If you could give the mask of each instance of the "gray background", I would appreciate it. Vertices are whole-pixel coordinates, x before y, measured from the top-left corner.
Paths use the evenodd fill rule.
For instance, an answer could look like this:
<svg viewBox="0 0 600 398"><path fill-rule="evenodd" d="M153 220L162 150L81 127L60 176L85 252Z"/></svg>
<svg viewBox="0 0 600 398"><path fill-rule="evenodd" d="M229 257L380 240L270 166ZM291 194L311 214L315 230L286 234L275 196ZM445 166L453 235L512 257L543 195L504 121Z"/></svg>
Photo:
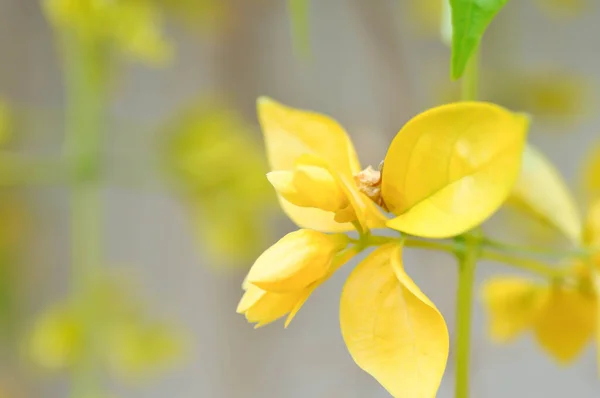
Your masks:
<svg viewBox="0 0 600 398"><path fill-rule="evenodd" d="M290 105L312 109L332 115L346 127L358 146L362 163L378 165L391 138L410 116L439 102L434 89L447 81L449 50L435 39L416 36L408 12L408 1L313 1L311 36L314 48L311 61L297 61L292 52L284 1L264 1L257 5L247 0L230 0L238 17L238 27L225 35L200 39L170 24L168 33L179 49L172 67L157 70L128 65L120 76L111 114L118 120L150 128L204 92L227 90L240 110L254 122L254 99L259 95L269 95ZM145 128L109 131L109 164L114 176L105 191L108 259L136 271L144 293L156 311L186 325L194 339L187 363L147 386L114 386L121 397L232 397L387 397L386 391L353 363L342 342L338 322L338 302L342 285L352 266L346 266L312 296L287 331L278 323L256 331L235 311L244 270L215 274L193 239L185 208L146 164L152 164L154 147ZM0 0L0 95L19 107L39 110L41 116L29 122L23 138L32 154L52 155L60 152L62 135L59 112L62 105L61 75L51 32L35 0ZM598 49L600 5L595 1L585 13L572 20L553 19L540 12L533 0L510 1L487 35L483 52L483 73L487 67L532 70L548 66L588 77L592 92L600 76ZM600 390L592 346L572 367L561 367L548 358L528 336L509 346L494 346L486 340L482 307L476 304L473 350L472 396L476 398L524 397L598 397ZM28 289L26 315L31 316L63 295L68 271L67 200L63 188L42 188L28 191L36 206L36 233L26 253L33 277ZM594 111L576 115L573 119L534 124L531 138L549 155L574 187L579 165L588 144L598 137L599 119ZM454 323L455 268L451 259L441 254L410 252L406 260L411 275L442 311L452 331ZM65 378L38 374L22 376L34 397L63 397L67 386ZM129 188L119 172L132 161L142 185ZM453 353L438 397L453 397ZM503 266L483 263L478 274L479 281L494 272L511 272ZM282 219L275 237L292 229L292 225ZM14 369L5 369L10 378Z"/></svg>

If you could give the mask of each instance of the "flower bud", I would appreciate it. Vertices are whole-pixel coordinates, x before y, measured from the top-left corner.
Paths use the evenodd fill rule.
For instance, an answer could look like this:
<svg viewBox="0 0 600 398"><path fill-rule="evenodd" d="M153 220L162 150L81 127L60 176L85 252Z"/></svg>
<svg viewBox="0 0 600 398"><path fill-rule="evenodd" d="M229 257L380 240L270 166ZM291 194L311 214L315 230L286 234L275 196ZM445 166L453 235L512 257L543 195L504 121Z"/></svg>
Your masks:
<svg viewBox="0 0 600 398"><path fill-rule="evenodd" d="M237 312L245 315L246 319L252 323L257 323L256 327L260 327L272 322L284 316L289 313L292 313L297 305L301 305L312 291L308 289L286 293L280 293L268 292L253 285L249 285L238 305Z"/></svg>
<svg viewBox="0 0 600 398"><path fill-rule="evenodd" d="M247 282L264 290L272 292L284 293L301 290L316 281L324 277L327 273L334 257L338 252L348 245L348 237L343 234L334 234L330 235L311 230L302 229L286 235L262 254L256 261L248 273Z"/></svg>
<svg viewBox="0 0 600 398"><path fill-rule="evenodd" d="M267 174L268 179L280 195L285 199L296 206L318 208L327 211L335 212L347 206L348 202L347 196L329 171L322 167L300 164L292 171L275 171Z"/></svg>

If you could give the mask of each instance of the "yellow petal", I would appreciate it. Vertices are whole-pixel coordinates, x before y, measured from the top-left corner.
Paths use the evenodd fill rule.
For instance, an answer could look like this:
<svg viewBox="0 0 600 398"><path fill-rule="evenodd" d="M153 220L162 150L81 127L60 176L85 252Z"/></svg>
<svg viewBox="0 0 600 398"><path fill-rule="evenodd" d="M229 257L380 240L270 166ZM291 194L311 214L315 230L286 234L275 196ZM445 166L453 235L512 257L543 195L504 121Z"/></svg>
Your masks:
<svg viewBox="0 0 600 398"><path fill-rule="evenodd" d="M321 167L300 164L292 171L276 171L268 173L267 177L276 190L284 199L297 206L316 208L331 212L335 212L347 206L348 202L346 195L329 171Z"/></svg>
<svg viewBox="0 0 600 398"><path fill-rule="evenodd" d="M600 247L600 200L596 200L588 209L588 213L586 217L586 221L583 236L583 241L586 246Z"/></svg>
<svg viewBox="0 0 600 398"><path fill-rule="evenodd" d="M361 169L352 143L343 128L334 120L326 116L319 114L287 107L267 97L261 97L258 101L258 115L264 136L270 165L272 171L291 170L295 167L298 158L303 155L311 155L323 158L338 172L350 177ZM326 232L339 232L352 230L353 226L349 223L339 223L334 220L334 214L319 209L298 207L279 196L280 204L286 214L301 228L308 228Z"/></svg>
<svg viewBox="0 0 600 398"><path fill-rule="evenodd" d="M541 152L531 145L527 145L523 154L523 160L521 172L511 194L511 200L518 206L559 230L575 244L579 243L581 239L581 219L575 201L557 169L547 159Z"/></svg>
<svg viewBox="0 0 600 398"><path fill-rule="evenodd" d="M324 115L312 112L287 107L267 97L261 97L258 101L258 115L265 139L271 170L286 170L293 169L297 158L303 155L315 155L325 159L339 172L350 176L360 171L360 166L352 143L343 128L334 120Z"/></svg>
<svg viewBox="0 0 600 398"><path fill-rule="evenodd" d="M296 305L305 295L305 290L296 291L282 294L265 291L254 285L250 285L241 300L238 306L237 312L245 314L248 321L263 326L276 320L282 317L294 309Z"/></svg>
<svg viewBox="0 0 600 398"><path fill-rule="evenodd" d="M521 333L533 327L543 305L547 298L547 289L519 277L495 277L484 284L482 288L482 300L489 317L488 330L493 341L500 342L506 342L516 337Z"/></svg>
<svg viewBox="0 0 600 398"><path fill-rule="evenodd" d="M354 179L340 173L336 172L334 168L322 159L318 157L304 155L298 159L300 163L317 167L321 167L328 170L344 193L349 204L350 205L337 212L334 219L339 222L352 221L358 221L363 230L372 229L384 228L387 219L373 201L365 194L359 191Z"/></svg>
<svg viewBox="0 0 600 398"><path fill-rule="evenodd" d="M549 297L535 325L535 334L540 345L551 355L561 363L566 363L575 359L592 338L595 328L595 313L596 305L594 301L576 291L553 287L550 292Z"/></svg>
<svg viewBox="0 0 600 398"><path fill-rule="evenodd" d="M245 315L249 322L258 322L257 327L263 326L276 320L289 313L284 326L287 328L295 316L315 289L323 283L358 252L357 247L352 247L336 255L326 275L303 290L282 294L265 291L251 284L244 280L243 287L246 291L238 305L237 312Z"/></svg>
<svg viewBox="0 0 600 398"><path fill-rule="evenodd" d="M600 146L597 142L592 148L587 156L583 166L582 175L583 173L583 189L588 199L593 200L600 198Z"/></svg>
<svg viewBox="0 0 600 398"><path fill-rule="evenodd" d="M248 282L268 291L284 293L286 292L302 290L314 282L324 277L328 271L335 255L348 244L348 237L342 234L328 235L312 230L299 230L288 234L264 252L256 261L250 270L247 277Z"/></svg>
<svg viewBox="0 0 600 398"><path fill-rule="evenodd" d="M349 277L342 292L340 315L341 327L344 340L355 362L364 370L372 376L395 397L434 397L439 386L445 369L449 347L448 332L443 317L435 307L404 272L400 258L401 250L398 245L390 244L377 249L358 265Z"/></svg>
<svg viewBox="0 0 600 398"><path fill-rule="evenodd" d="M82 325L70 309L62 307L54 307L37 320L31 336L29 348L32 359L39 365L48 369L56 370L65 368L74 365L79 359L84 349L82 338Z"/></svg>
<svg viewBox="0 0 600 398"><path fill-rule="evenodd" d="M415 117L402 128L393 141L386 156L383 170L382 193L385 204L397 217L386 224L391 228L414 235L435 238L443 238L457 235L480 224L499 208L511 191L519 172L528 123L525 117L489 103L463 102L434 108Z"/></svg>

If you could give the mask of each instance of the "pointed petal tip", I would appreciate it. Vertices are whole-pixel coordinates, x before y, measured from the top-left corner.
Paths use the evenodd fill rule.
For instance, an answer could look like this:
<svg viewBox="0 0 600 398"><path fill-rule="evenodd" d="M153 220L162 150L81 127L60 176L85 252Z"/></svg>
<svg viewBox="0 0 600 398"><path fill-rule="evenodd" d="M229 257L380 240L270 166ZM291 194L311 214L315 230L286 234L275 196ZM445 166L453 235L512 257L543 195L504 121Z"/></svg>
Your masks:
<svg viewBox="0 0 600 398"><path fill-rule="evenodd" d="M258 96L256 103L257 103L257 107L259 111L265 107L272 105L279 105L279 103L271 98L267 96L260 96L259 98Z"/></svg>

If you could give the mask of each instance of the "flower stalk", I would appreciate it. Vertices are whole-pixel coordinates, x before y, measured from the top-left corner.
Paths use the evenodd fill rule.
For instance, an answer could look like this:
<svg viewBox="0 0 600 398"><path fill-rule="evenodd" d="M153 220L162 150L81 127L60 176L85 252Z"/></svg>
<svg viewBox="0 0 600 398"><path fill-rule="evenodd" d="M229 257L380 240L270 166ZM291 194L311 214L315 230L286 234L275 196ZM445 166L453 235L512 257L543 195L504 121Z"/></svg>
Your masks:
<svg viewBox="0 0 600 398"><path fill-rule="evenodd" d="M459 271L457 297L456 360L456 364L455 375L456 379L455 388L455 396L458 398L468 398L469 394L470 349L472 324L473 295L476 270L476 264L480 254L480 244L478 239L471 235L465 235L464 239L465 251L456 255L459 262Z"/></svg>
<svg viewBox="0 0 600 398"><path fill-rule="evenodd" d="M80 42L68 38L64 39L65 74L67 89L65 152L71 187L70 201L71 217L71 289L78 307L83 325L82 337L84 350L79 362L74 366L72 383L71 396L75 398L94 396L100 389L100 376L96 358L94 315L85 305L85 300L81 299L89 289L94 277L94 269L101 264L102 213L100 180L101 174L101 132L104 107L103 89L104 65L102 54L96 49L83 46Z"/></svg>

